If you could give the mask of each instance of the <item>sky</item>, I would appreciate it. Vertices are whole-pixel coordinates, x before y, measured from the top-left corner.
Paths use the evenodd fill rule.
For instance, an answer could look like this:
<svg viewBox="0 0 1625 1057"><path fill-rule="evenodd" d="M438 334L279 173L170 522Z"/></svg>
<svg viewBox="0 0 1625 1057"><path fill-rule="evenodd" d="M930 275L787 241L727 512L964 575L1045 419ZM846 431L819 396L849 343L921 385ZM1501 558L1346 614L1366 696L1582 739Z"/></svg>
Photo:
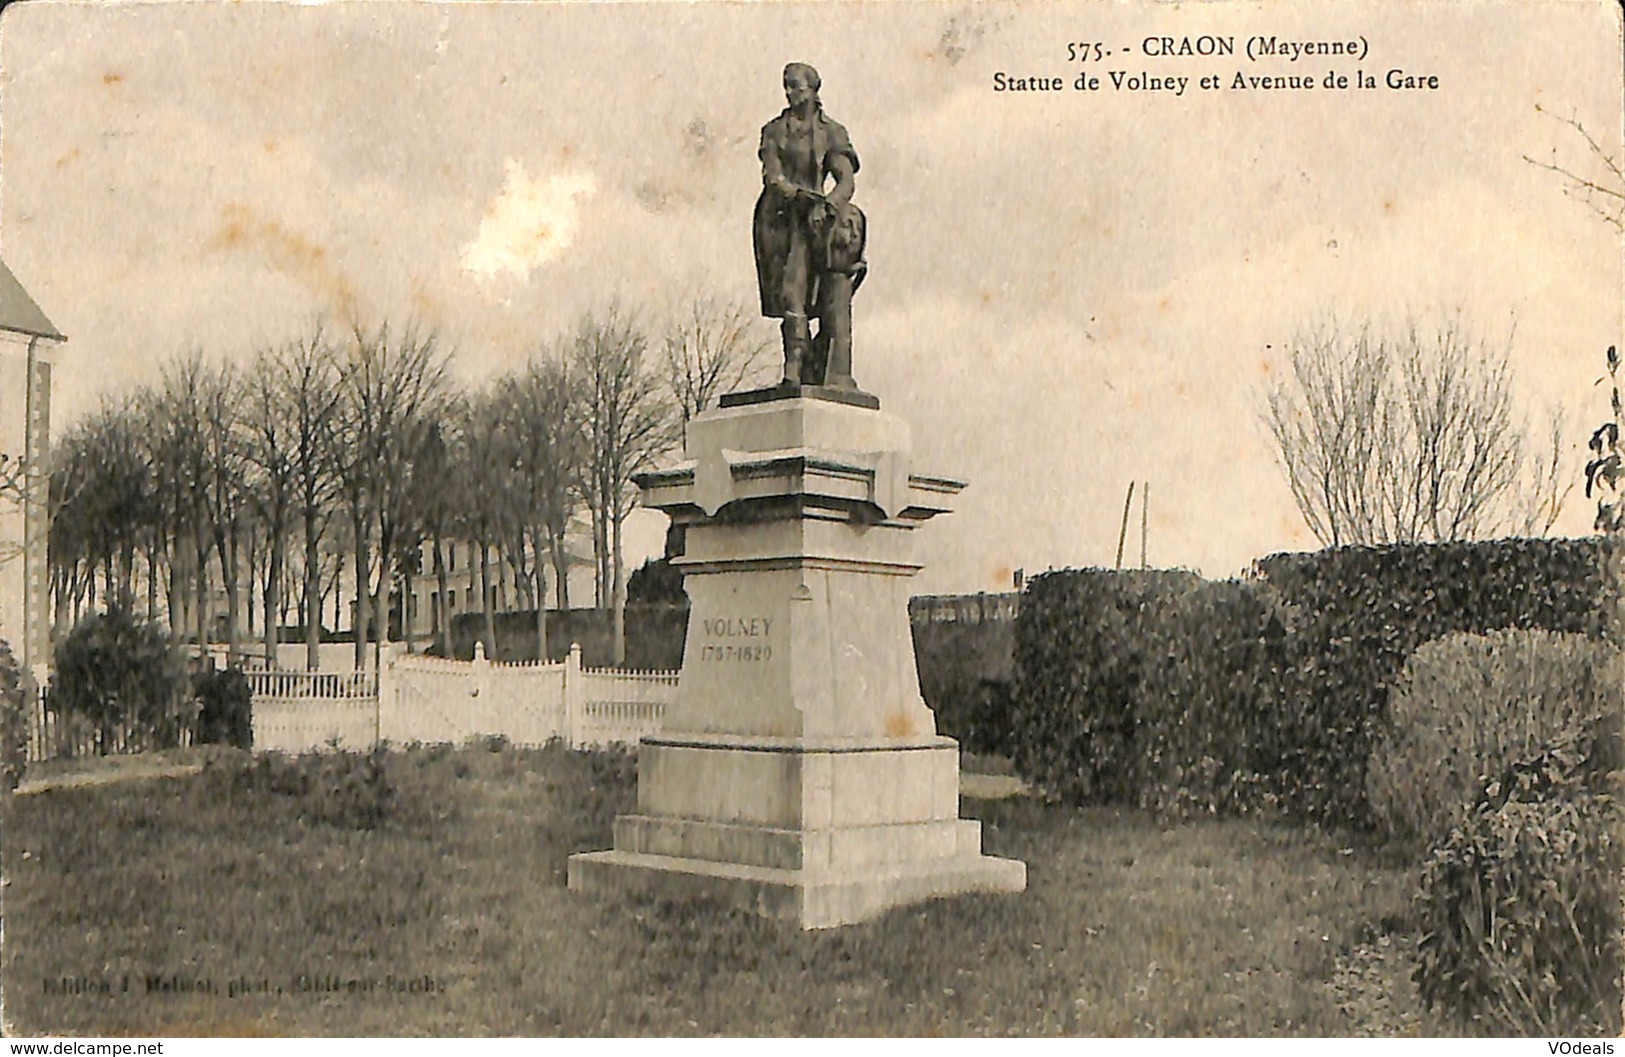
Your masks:
<svg viewBox="0 0 1625 1057"><path fill-rule="evenodd" d="M1149 481L1148 562L1234 576L1263 554L1316 547L1288 492L1259 413L1294 336L1328 318L1389 326L1454 317L1495 346L1510 340L1519 403L1537 420L1554 404L1566 414L1570 475L1579 481L1586 435L1607 410L1597 380L1604 347L1621 339L1620 234L1527 155L1602 177L1570 116L1619 159L1622 87L1619 6L1615 2L905 3L405 4L14 4L0 14L0 253L69 341L56 360L55 430L193 349L235 358L306 333L314 320L411 321L438 328L467 384L517 365L616 297L656 321L664 307L700 292L755 305L749 216L760 181L758 129L784 106L780 71L791 60L818 67L825 110L848 128L861 160L855 199L869 216L869 278L855 300L855 377L911 426L917 467L970 482L953 513L918 530L919 594L1008 589L1013 571L1113 563L1127 485ZM1363 42L1358 57L1248 58L1251 36ZM995 75L1075 78L1083 71L1101 78L1096 91L997 92ZM1234 39L1233 56L1149 56L1146 39L1206 37ZM665 517L641 511L628 528L631 558L659 551ZM1110 72L1191 78L1183 94L1113 89ZM1313 75L1312 91L1230 88L1236 76ZM1584 534L1594 513L1576 488L1555 531ZM1388 70L1438 77L1437 89L1388 89ZM1324 89L1324 76L1375 74L1376 89ZM1068 61L1068 43L1101 43L1099 61ZM1139 561L1137 498L1127 560Z"/></svg>

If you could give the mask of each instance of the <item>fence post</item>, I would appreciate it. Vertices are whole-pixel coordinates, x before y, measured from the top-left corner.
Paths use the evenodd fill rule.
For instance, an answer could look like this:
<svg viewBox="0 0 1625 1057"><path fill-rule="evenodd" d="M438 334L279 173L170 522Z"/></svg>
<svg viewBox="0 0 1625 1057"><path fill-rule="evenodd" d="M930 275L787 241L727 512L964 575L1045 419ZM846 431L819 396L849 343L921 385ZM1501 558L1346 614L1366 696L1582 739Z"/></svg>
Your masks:
<svg viewBox="0 0 1625 1057"><path fill-rule="evenodd" d="M572 749L577 748L584 712L584 699L585 683L581 673L581 645L573 641L566 659L563 677L563 691L565 711L566 742Z"/></svg>
<svg viewBox="0 0 1625 1057"><path fill-rule="evenodd" d="M379 659L375 674L375 714L374 747L384 739L384 715L387 699L393 728L395 718L394 714L395 668L401 648L399 644L389 643L379 649Z"/></svg>

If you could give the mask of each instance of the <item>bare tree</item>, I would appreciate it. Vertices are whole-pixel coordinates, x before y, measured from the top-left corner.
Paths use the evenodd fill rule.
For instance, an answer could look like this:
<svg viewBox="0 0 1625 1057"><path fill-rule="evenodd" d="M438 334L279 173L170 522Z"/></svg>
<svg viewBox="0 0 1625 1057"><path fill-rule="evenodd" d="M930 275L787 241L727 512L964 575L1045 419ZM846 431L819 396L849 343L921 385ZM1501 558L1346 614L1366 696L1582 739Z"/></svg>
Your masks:
<svg viewBox="0 0 1625 1057"><path fill-rule="evenodd" d="M265 538L266 561L262 587L264 614L264 648L268 664L276 666L290 540L295 518L301 511L302 490L307 481L320 491L322 460L326 453L312 448L318 426L309 413L316 382L324 368L316 350L322 346L319 326L310 339L292 342L278 350L259 350L246 377L242 414L247 460L253 470L249 493ZM308 509L307 516L320 518L320 510Z"/></svg>
<svg viewBox="0 0 1625 1057"><path fill-rule="evenodd" d="M133 596L136 555L143 538L143 526L151 516L152 474L142 452L141 427L133 400L106 401L62 438L53 457L65 487L60 496L61 529L53 533L51 562L76 566L69 578L94 602L96 573L100 571L105 603L129 602ZM26 497L27 481L18 480L17 501Z"/></svg>
<svg viewBox="0 0 1625 1057"><path fill-rule="evenodd" d="M410 326L394 334L386 322L370 333L358 326L353 330L340 374L337 416L342 436L337 474L354 535L356 667L364 667L373 614L381 609L379 596L393 583L399 530L412 519L410 476L413 462L424 453L432 424L443 416L447 398L447 362L433 333L423 334ZM376 540L378 564L375 592L373 546Z"/></svg>
<svg viewBox="0 0 1625 1057"><path fill-rule="evenodd" d="M581 491L593 515L595 547L598 557L598 600L601 608L607 598L613 611L614 664L624 663L625 571L621 529L636 500L630 477L673 448L680 434L680 420L670 396L649 362L647 338L619 304L612 304L600 314L584 318L577 328L571 351L574 370L580 375L584 393L578 404L586 453Z"/></svg>
<svg viewBox="0 0 1625 1057"><path fill-rule="evenodd" d="M1292 343L1291 375L1270 389L1266 419L1292 494L1311 531L1326 545L1477 538L1501 532L1544 534L1555 521L1568 490L1562 486L1560 417L1553 414L1549 449L1533 450L1513 406L1509 349L1485 346L1452 321L1426 334L1413 324L1400 338L1378 334L1369 325L1351 332L1329 322Z"/></svg>
<svg viewBox="0 0 1625 1057"><path fill-rule="evenodd" d="M462 427L469 415L463 394L451 394L440 421L431 425L413 479L417 500L415 507L418 519L415 528L420 540L429 544L431 552L431 568L436 584L431 611L436 650L440 656L449 656L451 650L449 633L451 592L446 549L459 523L461 470L459 462L462 440Z"/></svg>
<svg viewBox="0 0 1625 1057"><path fill-rule="evenodd" d="M266 368L275 377L273 391L262 394L268 409L282 420L284 435L277 447L285 451L293 507L298 519L302 546L301 575L301 620L304 626L307 670L318 669L322 613L323 541L336 503L338 462L335 418L340 401L338 352L327 340L319 323L305 337L286 343L276 350L274 368Z"/></svg>
<svg viewBox="0 0 1625 1057"><path fill-rule="evenodd" d="M737 303L726 302L712 296L696 295L671 312L665 330L663 349L667 387L684 424L712 404L718 395L740 389L769 365L772 343L765 338L758 327L760 315Z"/></svg>
<svg viewBox="0 0 1625 1057"><path fill-rule="evenodd" d="M532 359L523 372L502 380L497 389L497 411L509 440L508 453L512 459L508 494L512 500L522 556L527 545L533 560L530 569L537 612L538 658L547 660L546 608L547 602L544 549L550 556L561 607L567 604L568 568L564 545L569 519L577 503L576 481L580 479L584 451L581 424L572 413L578 391L566 361L546 355Z"/></svg>
<svg viewBox="0 0 1625 1057"><path fill-rule="evenodd" d="M416 579L429 571L422 568L422 550L426 543L432 548L432 572L439 588L431 609L433 644L445 656L449 647L444 609L448 588L443 549L451 517L455 511L456 476L447 437L454 437L459 412L457 398L450 394L438 418L429 422L420 450L410 466L408 516L400 527L399 560L402 594L402 626L408 652L416 651L414 613L412 608Z"/></svg>
<svg viewBox="0 0 1625 1057"><path fill-rule="evenodd" d="M1546 161L1524 154L1524 159L1531 164L1556 174L1564 180L1565 192L1580 198L1606 222L1617 229L1625 230L1625 172L1618 159L1609 155L1576 117L1558 117L1537 103L1536 110L1567 126L1584 145L1584 160L1580 162L1560 161L1555 147Z"/></svg>
<svg viewBox="0 0 1625 1057"><path fill-rule="evenodd" d="M226 596L227 665L234 668L240 664L240 618L242 611L242 550L251 508L247 483L249 460L245 436L237 412L242 389L235 369L229 364L206 370L200 375L199 401L204 480L201 492L212 545L221 573L221 584Z"/></svg>
<svg viewBox="0 0 1625 1057"><path fill-rule="evenodd" d="M505 428L501 411L500 383L494 383L463 401L458 446L455 461L463 485L458 491L459 508L455 521L459 533L470 540L477 563L483 620L482 639L487 656L496 657L495 596L491 558L492 546L500 542L513 518L513 504L510 494L513 464L512 439Z"/></svg>
<svg viewBox="0 0 1625 1057"><path fill-rule="evenodd" d="M171 360L164 368L152 411L152 426L158 454L157 478L164 491L171 538L170 585L173 630L179 632L181 625L176 618L190 608L192 629L201 652L209 643L209 559L216 539L211 521L209 447L206 424L213 380L211 370L199 351Z"/></svg>

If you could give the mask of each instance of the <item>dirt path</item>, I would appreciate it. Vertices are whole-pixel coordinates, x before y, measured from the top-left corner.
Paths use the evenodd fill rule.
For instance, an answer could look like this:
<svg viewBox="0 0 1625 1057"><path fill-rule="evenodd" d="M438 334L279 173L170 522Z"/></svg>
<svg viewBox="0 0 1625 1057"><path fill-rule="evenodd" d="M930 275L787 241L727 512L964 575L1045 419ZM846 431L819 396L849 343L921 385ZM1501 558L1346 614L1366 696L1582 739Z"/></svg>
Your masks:
<svg viewBox="0 0 1625 1057"><path fill-rule="evenodd" d="M960 774L960 791L962 796L978 799L1001 799L1025 794L1028 790L1026 786L1018 777L1006 775L992 775L967 772L962 770Z"/></svg>
<svg viewBox="0 0 1625 1057"><path fill-rule="evenodd" d="M73 788L137 780L191 776L203 770L202 764L180 764L159 760L144 760L137 758L126 758L119 765L27 778L15 790L15 795L31 795L55 789Z"/></svg>

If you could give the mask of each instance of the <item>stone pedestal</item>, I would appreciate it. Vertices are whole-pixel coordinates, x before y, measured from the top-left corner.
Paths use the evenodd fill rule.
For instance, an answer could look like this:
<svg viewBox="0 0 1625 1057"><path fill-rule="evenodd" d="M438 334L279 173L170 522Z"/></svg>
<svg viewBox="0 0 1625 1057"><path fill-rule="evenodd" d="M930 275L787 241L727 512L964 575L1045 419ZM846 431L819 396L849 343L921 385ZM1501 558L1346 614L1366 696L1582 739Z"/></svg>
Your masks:
<svg viewBox="0 0 1625 1057"><path fill-rule="evenodd" d="M570 857L569 887L590 892L636 891L722 900L817 929L852 923L908 902L974 890L1019 891L1025 887L1025 864L980 855L980 823L958 819L958 748L952 739L939 736L919 690L907 608L912 529L948 507L963 484L911 470L907 424L863 402L807 391L772 391L699 416L689 424L685 463L639 479L645 505L667 511L687 532L682 567L691 607L680 686L659 735L642 739L638 813L616 819L613 850Z"/></svg>

